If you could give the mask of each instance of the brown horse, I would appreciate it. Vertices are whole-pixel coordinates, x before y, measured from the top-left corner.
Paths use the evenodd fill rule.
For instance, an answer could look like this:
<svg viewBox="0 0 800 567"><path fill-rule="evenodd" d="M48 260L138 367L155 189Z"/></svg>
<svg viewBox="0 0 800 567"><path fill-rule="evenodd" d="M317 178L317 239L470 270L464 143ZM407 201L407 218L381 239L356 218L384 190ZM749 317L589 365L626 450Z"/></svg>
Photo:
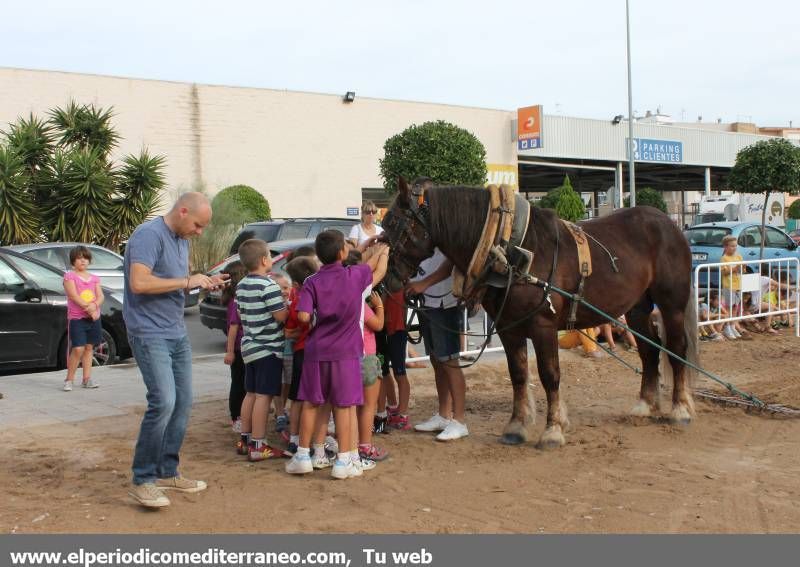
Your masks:
<svg viewBox="0 0 800 567"><path fill-rule="evenodd" d="M639 333L660 344L649 318L656 304L661 314L667 349L691 361L696 357L696 309L691 292L691 258L688 244L677 226L663 213L647 206L620 210L605 217L578 223L589 237L593 273L585 279L583 295L587 302L615 317L625 314L629 325ZM501 441L512 445L528 441L528 429L536 417L528 385L527 338L533 340L539 377L548 397L547 425L538 445L551 448L565 444L563 433L569 423L565 406L559 397L560 376L557 331L566 328L572 301L557 294L551 294L552 311L542 288L517 278L508 290L490 287L482 298L482 306L495 322L506 354L513 391L513 411ZM438 248L464 273L479 241L487 212L489 196L484 188L438 186L426 190L422 198L401 179L397 196L384 219L385 240L392 246L385 286L395 292L415 274L420 263ZM578 252L572 234L551 210L533 207L522 247L535 253L530 273L566 291L576 292L579 284ZM644 418L659 409L659 350L636 337L643 370L639 399L631 413ZM688 424L695 412L685 364L670 356L673 382L671 422ZM584 306L577 307L575 328L584 329L609 321Z"/></svg>

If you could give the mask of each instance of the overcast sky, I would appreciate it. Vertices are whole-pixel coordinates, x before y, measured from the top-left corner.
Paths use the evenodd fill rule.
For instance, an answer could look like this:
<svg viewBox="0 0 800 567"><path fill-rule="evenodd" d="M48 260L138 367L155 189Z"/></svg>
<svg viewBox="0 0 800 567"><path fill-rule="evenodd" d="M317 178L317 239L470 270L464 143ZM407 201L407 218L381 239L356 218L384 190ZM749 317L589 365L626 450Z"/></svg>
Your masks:
<svg viewBox="0 0 800 567"><path fill-rule="evenodd" d="M5 3L0 38L0 66L57 70L180 81L336 93L352 90L360 96L435 102L512 110L523 105L544 104L546 113L607 119L627 112L625 20L625 0L514 1L510 0L292 1L213 2L172 0L30 1ZM631 32L634 111L639 114L658 108L678 120L754 121L761 125L800 125L800 42L797 38L800 4L795 0L631 0Z"/></svg>

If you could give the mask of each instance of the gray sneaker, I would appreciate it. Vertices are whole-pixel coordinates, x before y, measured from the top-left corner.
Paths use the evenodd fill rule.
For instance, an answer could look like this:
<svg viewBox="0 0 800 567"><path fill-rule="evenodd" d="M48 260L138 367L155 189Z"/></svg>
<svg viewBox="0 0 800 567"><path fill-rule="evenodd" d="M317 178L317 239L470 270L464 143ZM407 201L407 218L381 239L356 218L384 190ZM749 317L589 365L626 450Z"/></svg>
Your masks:
<svg viewBox="0 0 800 567"><path fill-rule="evenodd" d="M165 507L170 505L170 501L158 487L153 483L145 483L140 485L133 485L128 494L142 506L150 508L156 508Z"/></svg>
<svg viewBox="0 0 800 567"><path fill-rule="evenodd" d="M88 389L95 389L99 387L99 385L90 378L88 380L82 383L82 387Z"/></svg>

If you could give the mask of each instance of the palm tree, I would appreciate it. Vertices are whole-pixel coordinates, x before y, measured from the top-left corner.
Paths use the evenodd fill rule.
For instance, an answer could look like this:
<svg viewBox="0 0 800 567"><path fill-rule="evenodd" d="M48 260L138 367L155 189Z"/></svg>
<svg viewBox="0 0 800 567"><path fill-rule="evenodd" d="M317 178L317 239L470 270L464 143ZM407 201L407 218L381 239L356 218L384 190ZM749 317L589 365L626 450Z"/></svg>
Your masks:
<svg viewBox="0 0 800 567"><path fill-rule="evenodd" d="M40 236L39 225L34 203L28 190L29 177L24 160L15 150L6 146L0 146L0 244L26 243L38 240Z"/></svg>

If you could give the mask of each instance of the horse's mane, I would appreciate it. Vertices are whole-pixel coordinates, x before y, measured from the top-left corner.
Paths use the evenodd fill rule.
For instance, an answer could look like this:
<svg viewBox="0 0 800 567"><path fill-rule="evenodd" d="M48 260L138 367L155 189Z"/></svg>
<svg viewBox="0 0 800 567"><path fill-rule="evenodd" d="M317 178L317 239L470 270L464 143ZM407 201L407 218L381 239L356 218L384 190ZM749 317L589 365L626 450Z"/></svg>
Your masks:
<svg viewBox="0 0 800 567"><path fill-rule="evenodd" d="M477 242L486 219L489 199L488 191L482 188L462 186L438 186L428 190L428 198L430 215L429 222L432 237L439 242L443 239L460 244L467 245Z"/></svg>

